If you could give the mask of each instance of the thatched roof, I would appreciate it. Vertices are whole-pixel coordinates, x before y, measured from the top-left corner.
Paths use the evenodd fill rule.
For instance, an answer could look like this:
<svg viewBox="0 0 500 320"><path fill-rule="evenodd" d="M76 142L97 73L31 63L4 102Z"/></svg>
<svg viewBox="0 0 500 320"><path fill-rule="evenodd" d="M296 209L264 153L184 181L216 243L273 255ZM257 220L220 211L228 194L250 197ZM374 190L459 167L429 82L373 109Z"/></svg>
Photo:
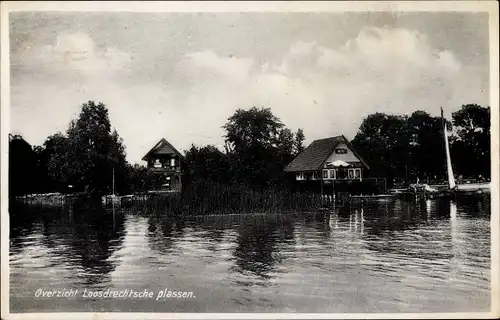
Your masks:
<svg viewBox="0 0 500 320"><path fill-rule="evenodd" d="M362 159L348 140L343 135L334 137L317 140L314 141L295 158L285 169L286 172L293 172L316 171L320 169L339 143L345 143L348 147L365 167L369 169L368 164Z"/></svg>
<svg viewBox="0 0 500 320"><path fill-rule="evenodd" d="M162 138L142 159L143 161L147 161L152 155L163 155L174 154L183 157L181 153L170 144L166 139Z"/></svg>

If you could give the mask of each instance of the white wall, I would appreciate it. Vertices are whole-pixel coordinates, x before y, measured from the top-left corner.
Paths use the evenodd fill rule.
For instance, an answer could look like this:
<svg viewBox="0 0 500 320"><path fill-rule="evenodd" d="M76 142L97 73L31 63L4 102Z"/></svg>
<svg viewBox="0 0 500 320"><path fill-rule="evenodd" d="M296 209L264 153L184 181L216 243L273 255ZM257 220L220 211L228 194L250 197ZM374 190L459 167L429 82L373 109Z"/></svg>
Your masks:
<svg viewBox="0 0 500 320"><path fill-rule="evenodd" d="M349 148L345 143L339 143L334 149L341 148L347 149L347 153L345 154L336 154L335 149L331 155L330 155L326 161L326 163L331 162L338 160L346 161L359 161L359 160Z"/></svg>

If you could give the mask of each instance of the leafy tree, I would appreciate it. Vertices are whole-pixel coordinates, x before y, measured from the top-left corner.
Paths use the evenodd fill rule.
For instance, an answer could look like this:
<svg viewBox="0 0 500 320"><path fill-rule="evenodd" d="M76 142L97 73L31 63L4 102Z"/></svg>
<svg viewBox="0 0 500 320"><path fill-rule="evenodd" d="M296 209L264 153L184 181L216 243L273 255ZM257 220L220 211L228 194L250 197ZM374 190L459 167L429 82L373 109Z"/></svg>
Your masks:
<svg viewBox="0 0 500 320"><path fill-rule="evenodd" d="M251 149L259 148L264 149L269 148L274 146L278 134L283 125L277 117L273 115L269 108L264 108L258 109L255 107L250 108L252 109L246 110L238 109L228 120L228 122L223 127L227 132L225 137L227 142L229 143L235 152L239 152Z"/></svg>
<svg viewBox="0 0 500 320"><path fill-rule="evenodd" d="M360 154L369 161L371 168L371 176L386 177L389 185L391 185L393 179L406 176L409 153L409 135L407 131L407 117L403 116L388 115L383 113L376 113L366 117L363 121L357 134L352 142L353 145Z"/></svg>
<svg viewBox="0 0 500 320"><path fill-rule="evenodd" d="M65 191L68 185L72 183L71 170L71 163L69 157L71 154L69 139L60 133L48 137L44 143L43 147L43 151L40 155L46 164L48 176L58 185L58 191Z"/></svg>
<svg viewBox="0 0 500 320"><path fill-rule="evenodd" d="M432 117L427 113L423 111L415 111L408 119L408 132L410 136L410 147L409 154L410 154L408 166L410 169L410 179L414 180L418 177L421 179L441 179L445 177L446 171L446 163L443 133L443 120L439 117ZM451 130L451 125L447 120L447 127Z"/></svg>
<svg viewBox="0 0 500 320"><path fill-rule="evenodd" d="M352 143L362 156L368 160L372 168L371 175L388 178L389 186L394 178L407 178L411 181L415 181L418 176L422 180L427 178L430 180L446 178L446 161L443 134L443 119L439 117L433 117L421 110L413 112L410 117L390 115L379 113L372 114L365 118ZM457 136L451 135L450 140L453 166L456 174L462 174L467 176L476 177L480 174L484 177L488 177L490 168L490 119L489 108L485 108L475 105L466 105L453 114L453 123ZM453 125L445 119L450 133Z"/></svg>
<svg viewBox="0 0 500 320"><path fill-rule="evenodd" d="M277 138L276 147L277 155L281 163L285 165L289 163L293 158L294 149L295 143L295 138L293 133L287 128L283 128L278 131Z"/></svg>
<svg viewBox="0 0 500 320"><path fill-rule="evenodd" d="M123 143L115 129L112 133L107 109L103 103L96 104L92 101L83 104L79 117L70 123L66 136L60 133L48 137L44 144L42 153L45 160L49 177L57 183L61 191L66 191L69 185L73 186L73 191L85 191L95 193L111 192L112 186L112 173L115 169L115 179L116 191L126 191L126 178L127 172L126 167L125 150Z"/></svg>
<svg viewBox="0 0 500 320"><path fill-rule="evenodd" d="M305 136L302 129L299 128L297 131L296 135L295 133L295 138L293 154L295 156L302 152L303 151L305 147L304 147L303 143L305 139Z"/></svg>
<svg viewBox="0 0 500 320"><path fill-rule="evenodd" d="M261 187L267 185L278 183L282 180L284 166L290 161L294 146L295 137L268 108L259 108L253 107L248 110L239 109L229 118L227 123L223 127L226 131L225 139L226 145L226 149L231 166L233 181Z"/></svg>
<svg viewBox="0 0 500 320"><path fill-rule="evenodd" d="M9 135L9 196L12 197L33 193L36 189L36 182L34 178L36 177L37 163L36 154L29 143L24 140L21 135Z"/></svg>
<svg viewBox="0 0 500 320"><path fill-rule="evenodd" d="M225 154L218 150L215 146L209 145L202 147L197 147L193 144L189 150L185 151L185 164L186 164L188 173L192 180L210 180L218 182L228 182L229 177L228 175L228 171L230 167L228 159Z"/></svg>
<svg viewBox="0 0 500 320"><path fill-rule="evenodd" d="M67 133L70 145L70 152L68 157L73 165L69 166L69 175L72 180L79 179L75 183L78 187L83 187L89 192L95 192L99 193L110 192L112 187L112 173L115 168L115 177L118 177L117 186L118 191L123 187L120 178L125 172L125 150L121 139L116 131L111 132L111 126L108 111L103 103L96 104L92 101L83 104L79 118L71 122Z"/></svg>
<svg viewBox="0 0 500 320"><path fill-rule="evenodd" d="M137 164L132 166L128 164L126 166L126 174L123 176L126 177L127 192L142 192L154 189L159 185L163 185L166 181L165 176L155 173L143 166Z"/></svg>
<svg viewBox="0 0 500 320"><path fill-rule="evenodd" d="M477 177L480 175L483 177L490 177L490 158L491 154L490 149L490 139L491 135L490 130L491 126L490 113L490 107L484 107L474 104L463 105L460 110L452 114L453 124L457 132L457 136L454 140L451 151L454 164L458 173L471 177Z"/></svg>

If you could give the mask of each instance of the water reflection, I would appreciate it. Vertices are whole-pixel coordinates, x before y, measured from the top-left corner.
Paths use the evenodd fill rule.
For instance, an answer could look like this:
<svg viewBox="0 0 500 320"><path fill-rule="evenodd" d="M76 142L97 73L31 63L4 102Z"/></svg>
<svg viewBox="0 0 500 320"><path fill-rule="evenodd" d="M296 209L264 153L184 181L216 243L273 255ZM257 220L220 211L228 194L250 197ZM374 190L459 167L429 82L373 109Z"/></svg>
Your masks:
<svg viewBox="0 0 500 320"><path fill-rule="evenodd" d="M158 216L153 215L148 218L148 234L147 232L148 244L151 249L161 254L167 254L172 251L172 249L176 241L176 239L182 236L184 232L185 224L183 220L173 218L169 218Z"/></svg>
<svg viewBox="0 0 500 320"><path fill-rule="evenodd" d="M161 286L198 287L201 296L210 297L210 303L204 300L176 303L175 308L168 304L153 304L150 311L177 311L204 310L214 312L255 311L265 307L267 311L381 312L397 312L481 310L489 306L490 205L488 197L452 200L407 200L374 201L335 207L332 211L315 214L293 213L266 216L220 215L183 219L155 215L141 216L118 210L103 210L97 203L83 203L71 207L51 208L12 206L10 248L11 300L27 309L29 305L18 303L23 299L32 301L32 291L45 286L85 286L89 288L136 287L157 288ZM101 302L98 312L108 309L133 311L140 305L116 302ZM72 309L68 301L59 301L60 311Z"/></svg>
<svg viewBox="0 0 500 320"><path fill-rule="evenodd" d="M238 236L236 240L237 244L233 254L236 260L233 270L246 275L255 276L261 279L268 279L274 276L271 274L276 271L277 265L283 261L282 250L286 250L286 246L290 244L290 240L293 240L293 225L286 221L286 219L268 219L264 217L255 217L257 218L245 220L237 229Z"/></svg>
<svg viewBox="0 0 500 320"><path fill-rule="evenodd" d="M102 210L98 203L89 202L77 207L65 207L57 209L51 208L44 210L40 207L16 206L13 212L16 217L11 225L14 230L19 230L19 225L16 226L16 222L21 221L22 231L14 232L11 236L12 253L22 254L22 248L28 246L42 251L49 250L51 255L43 258L49 259L44 264L55 266L61 264L66 264L65 269L74 268L82 271L74 273L85 284L94 284L104 282L106 277L114 270L115 265L107 259L120 247L124 232L123 216L114 217L111 213ZM37 230L27 230L25 226L34 226L38 226L39 236L32 236ZM19 218L22 214L23 218Z"/></svg>

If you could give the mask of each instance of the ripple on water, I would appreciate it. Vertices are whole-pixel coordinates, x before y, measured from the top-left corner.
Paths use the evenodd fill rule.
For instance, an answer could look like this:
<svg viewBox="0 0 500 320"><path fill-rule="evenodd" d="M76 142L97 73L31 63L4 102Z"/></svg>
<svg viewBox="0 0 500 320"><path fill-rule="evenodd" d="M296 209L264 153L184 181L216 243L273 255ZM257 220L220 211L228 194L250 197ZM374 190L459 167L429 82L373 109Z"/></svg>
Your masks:
<svg viewBox="0 0 500 320"><path fill-rule="evenodd" d="M365 208L339 208L324 217L266 217L222 216L203 219L180 221L169 218L136 216L129 213L118 214L111 223L86 223L85 219L74 224L68 217L55 216L50 222L33 221L31 228L23 228L16 238L11 240L10 269L11 296L19 310L32 310L28 303L35 288L46 286L83 286L89 289L124 288L191 288L201 299L150 306L161 311L249 312L254 311L284 312L290 310L301 312L407 312L438 311L442 312L483 310L489 307L490 267L490 230L489 213L474 209L472 215L469 204L456 203L456 216L449 218L450 203L431 201L425 205L393 200L380 203L367 203ZM95 301L100 305L94 309L125 310L140 308L141 303L113 304L109 301ZM60 301L60 311L73 311L78 304ZM47 311L54 310L52 305L38 301ZM488 205L481 205L482 210L489 210Z"/></svg>

